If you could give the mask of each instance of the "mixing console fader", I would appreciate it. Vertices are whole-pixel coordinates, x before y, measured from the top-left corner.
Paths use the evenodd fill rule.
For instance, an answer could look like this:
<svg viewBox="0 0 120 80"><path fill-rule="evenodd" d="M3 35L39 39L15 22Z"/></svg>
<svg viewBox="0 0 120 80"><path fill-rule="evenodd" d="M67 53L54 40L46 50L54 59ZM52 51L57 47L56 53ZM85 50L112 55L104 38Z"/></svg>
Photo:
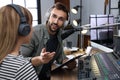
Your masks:
<svg viewBox="0 0 120 80"><path fill-rule="evenodd" d="M116 53L98 53L94 54L92 56L88 56L84 58L79 58L78 63L78 80L120 80L120 58L114 55Z"/></svg>

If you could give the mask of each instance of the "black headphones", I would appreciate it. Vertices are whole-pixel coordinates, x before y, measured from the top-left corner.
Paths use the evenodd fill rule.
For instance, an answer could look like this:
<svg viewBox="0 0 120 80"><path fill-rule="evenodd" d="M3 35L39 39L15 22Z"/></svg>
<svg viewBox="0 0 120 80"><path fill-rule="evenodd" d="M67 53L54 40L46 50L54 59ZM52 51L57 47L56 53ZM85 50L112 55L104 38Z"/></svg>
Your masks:
<svg viewBox="0 0 120 80"><path fill-rule="evenodd" d="M30 27L31 26L27 23L26 18L22 12L19 6L15 4L8 4L10 5L6 5L11 7L19 14L20 18L20 23L18 29L18 34L23 36L27 36L30 32L31 31Z"/></svg>

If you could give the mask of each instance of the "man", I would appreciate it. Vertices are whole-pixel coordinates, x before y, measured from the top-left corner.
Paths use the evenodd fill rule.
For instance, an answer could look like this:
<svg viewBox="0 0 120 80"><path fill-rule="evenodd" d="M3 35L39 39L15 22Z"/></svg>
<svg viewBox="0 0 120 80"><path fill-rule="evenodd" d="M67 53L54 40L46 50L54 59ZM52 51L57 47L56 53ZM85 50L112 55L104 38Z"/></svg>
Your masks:
<svg viewBox="0 0 120 80"><path fill-rule="evenodd" d="M46 24L41 24L35 27L34 28L33 36L31 40L31 43L29 44L22 45L21 50L22 54L26 57L30 57L39 56L42 49L42 48L46 48L46 51L51 52L55 52L55 54L53 58L49 63L37 66L36 66L38 74L39 74L39 79L42 80L50 80L50 76L51 64L56 60L57 63L61 64L65 62L68 58L65 55L63 51L63 47L62 43L61 32L62 30L61 29L64 25L69 16L68 14L68 10L66 8L63 4L58 2L54 5L53 6L48 12L49 16L48 14ZM75 68L76 64L77 63L71 63L73 64L68 64L68 69L72 69ZM31 60L32 64L34 62L32 58Z"/></svg>

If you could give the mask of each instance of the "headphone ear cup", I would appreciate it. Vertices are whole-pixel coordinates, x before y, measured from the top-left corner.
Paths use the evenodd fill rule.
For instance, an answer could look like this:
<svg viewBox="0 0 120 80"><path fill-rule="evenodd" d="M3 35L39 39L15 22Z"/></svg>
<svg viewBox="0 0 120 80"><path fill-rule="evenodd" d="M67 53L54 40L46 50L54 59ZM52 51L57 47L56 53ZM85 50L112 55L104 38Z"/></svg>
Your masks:
<svg viewBox="0 0 120 80"><path fill-rule="evenodd" d="M45 15L46 19L48 19L50 15L50 13L48 11Z"/></svg>
<svg viewBox="0 0 120 80"><path fill-rule="evenodd" d="M67 19L64 23L64 27L66 27L68 25L69 21Z"/></svg>
<svg viewBox="0 0 120 80"><path fill-rule="evenodd" d="M70 19L69 15L70 16L68 12L68 20L65 21L63 26L66 27L69 23Z"/></svg>
<svg viewBox="0 0 120 80"><path fill-rule="evenodd" d="M50 16L51 8L50 9L49 8L45 14L45 22L47 22Z"/></svg>
<svg viewBox="0 0 120 80"><path fill-rule="evenodd" d="M31 30L29 24L25 24L27 23L23 24L23 23L19 25L19 27L18 31L19 35L26 36L30 33Z"/></svg>

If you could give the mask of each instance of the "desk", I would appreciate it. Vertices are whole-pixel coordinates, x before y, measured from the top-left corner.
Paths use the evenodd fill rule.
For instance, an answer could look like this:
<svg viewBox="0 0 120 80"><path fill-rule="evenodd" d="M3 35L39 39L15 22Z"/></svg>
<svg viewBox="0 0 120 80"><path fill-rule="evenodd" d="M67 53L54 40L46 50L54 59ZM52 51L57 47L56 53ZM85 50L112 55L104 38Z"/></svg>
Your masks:
<svg viewBox="0 0 120 80"><path fill-rule="evenodd" d="M51 80L78 80L77 77L77 68L75 68L75 69L71 71L72 70L62 69L61 69L53 73L52 72Z"/></svg>
<svg viewBox="0 0 120 80"><path fill-rule="evenodd" d="M78 80L78 73L77 75L78 71L78 68L76 67L75 69L71 71L63 68L52 73L51 76L51 80ZM76 56L80 54L83 54L85 52L81 52L81 50L78 51L73 53L72 54ZM93 54L99 51L98 49L92 49L92 54Z"/></svg>

